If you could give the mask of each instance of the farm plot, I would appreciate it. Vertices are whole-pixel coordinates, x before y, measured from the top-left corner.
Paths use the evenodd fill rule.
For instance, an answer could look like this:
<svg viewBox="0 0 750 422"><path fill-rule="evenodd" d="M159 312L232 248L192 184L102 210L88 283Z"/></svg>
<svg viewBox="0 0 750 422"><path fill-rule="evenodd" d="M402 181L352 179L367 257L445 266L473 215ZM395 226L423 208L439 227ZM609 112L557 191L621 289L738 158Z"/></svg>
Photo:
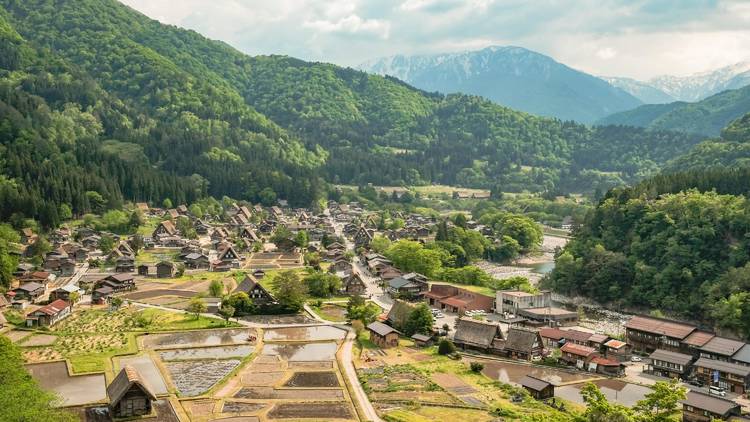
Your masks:
<svg viewBox="0 0 750 422"><path fill-rule="evenodd" d="M253 352L255 348L249 345L239 345L237 346L229 346L209 347L182 349L167 350L160 352L160 358L164 361L199 360L214 359L242 358L249 355Z"/></svg>
<svg viewBox="0 0 750 422"><path fill-rule="evenodd" d="M25 338L21 343L23 346L28 347L45 346L49 346L53 344L57 341L58 337L53 335L40 334L36 334L32 336Z"/></svg>
<svg viewBox="0 0 750 422"><path fill-rule="evenodd" d="M16 330L12 330L5 333L3 334L8 338L9 338L11 342L18 343L33 333L26 331Z"/></svg>
<svg viewBox="0 0 750 422"><path fill-rule="evenodd" d="M331 372L298 372L293 374L291 378L283 385L286 387L301 387L305 388L318 387L324 387L328 388L335 387L339 387L340 385L339 381L335 373Z"/></svg>
<svg viewBox="0 0 750 422"><path fill-rule="evenodd" d="M267 330L264 333L264 341L313 341L336 340L342 340L346 334L345 330L329 326L313 326L311 327L290 327Z"/></svg>
<svg viewBox="0 0 750 422"><path fill-rule="evenodd" d="M294 403L281 403L275 405L273 409L268 413L268 419L278 419L319 418L327 420L336 419L352 419L353 415L352 411L349 405L344 403L339 404L323 403L306 403L302 404Z"/></svg>
<svg viewBox="0 0 750 422"><path fill-rule="evenodd" d="M283 359L289 361L330 361L335 360L335 356L338 345L333 342L325 343L286 344L265 344L261 354L268 356L278 356Z"/></svg>
<svg viewBox="0 0 750 422"><path fill-rule="evenodd" d="M168 392L167 386L159 370L156 365L150 357L146 355L140 356L121 358L120 363L121 366L129 365L133 366L152 388L152 392L157 395L167 394Z"/></svg>
<svg viewBox="0 0 750 422"><path fill-rule="evenodd" d="M46 363L27 365L26 367L34 378L43 389L54 392L61 397L63 406L73 406L102 401L107 399L105 379L104 374L71 376L68 372L67 366L65 362L52 362Z"/></svg>
<svg viewBox="0 0 750 422"><path fill-rule="evenodd" d="M340 389L276 389L269 387L242 387L234 396L235 398L244 399L279 400L313 401L318 400L325 400L340 401L344 399L344 392Z"/></svg>
<svg viewBox="0 0 750 422"><path fill-rule="evenodd" d="M145 349L161 349L188 348L250 344L248 340L250 335L257 336L255 329L240 328L235 329L230 329L191 331L148 335L143 337L143 344Z"/></svg>
<svg viewBox="0 0 750 422"><path fill-rule="evenodd" d="M182 395L187 396L197 396L207 391L232 371L240 364L240 360L236 359L231 359L227 360L199 361L168 362L164 363L174 384Z"/></svg>

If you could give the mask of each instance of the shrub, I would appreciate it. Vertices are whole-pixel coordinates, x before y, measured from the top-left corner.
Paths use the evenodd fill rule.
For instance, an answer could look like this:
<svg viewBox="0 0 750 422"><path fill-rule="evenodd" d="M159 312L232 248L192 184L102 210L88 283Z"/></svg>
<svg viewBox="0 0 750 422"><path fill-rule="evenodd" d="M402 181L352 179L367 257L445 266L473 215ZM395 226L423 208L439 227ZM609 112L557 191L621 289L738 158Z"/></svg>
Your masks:
<svg viewBox="0 0 750 422"><path fill-rule="evenodd" d="M441 355L450 355L456 352L456 348L455 346L451 341L446 339L442 339L439 344L438 349L438 353Z"/></svg>
<svg viewBox="0 0 750 422"><path fill-rule="evenodd" d="M484 365L482 363L478 362L471 362L470 365L470 370L475 373L479 373L480 372L484 369Z"/></svg>

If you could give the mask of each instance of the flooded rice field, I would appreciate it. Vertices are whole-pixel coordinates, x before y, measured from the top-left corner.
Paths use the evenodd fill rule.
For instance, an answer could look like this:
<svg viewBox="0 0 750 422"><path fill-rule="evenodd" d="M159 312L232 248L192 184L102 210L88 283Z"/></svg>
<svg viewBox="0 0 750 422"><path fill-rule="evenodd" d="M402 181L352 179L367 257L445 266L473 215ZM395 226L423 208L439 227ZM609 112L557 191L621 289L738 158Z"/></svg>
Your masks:
<svg viewBox="0 0 750 422"><path fill-rule="evenodd" d="M314 387L339 387L340 385L336 374L332 372L298 372L293 374L291 378L283 385L286 387L301 387L305 388Z"/></svg>
<svg viewBox="0 0 750 422"><path fill-rule="evenodd" d="M333 342L325 343L291 344L264 344L262 354L266 356L278 356L284 360L293 361L328 361L335 360L335 356L337 349L337 344Z"/></svg>
<svg viewBox="0 0 750 422"><path fill-rule="evenodd" d="M336 340L340 340L344 338L347 333L343 330L329 326L314 326L310 327L291 327L266 330L264 333L264 341L313 341Z"/></svg>
<svg viewBox="0 0 750 422"><path fill-rule="evenodd" d="M73 406L102 401L107 399L105 379L104 374L70 376L65 362L54 362L50 363L46 363L26 365L26 367L34 378L44 390L51 391L59 395L62 401L61 405L66 406Z"/></svg>
<svg viewBox="0 0 750 422"><path fill-rule="evenodd" d="M636 404L636 402L644 398L646 394L650 393L652 390L644 386L629 383L613 379L604 379L602 380L593 381L600 389L609 402L618 403L630 407ZM580 394L580 390L585 384L582 383L555 388L555 396L577 403L584 404Z"/></svg>
<svg viewBox="0 0 750 422"><path fill-rule="evenodd" d="M161 351L160 356L163 361L197 360L216 359L241 358L250 355L256 348L250 345L236 345L234 346L204 347L200 348L176 349Z"/></svg>
<svg viewBox="0 0 750 422"><path fill-rule="evenodd" d="M172 362L165 363L174 384L183 396L194 396L199 395L207 391L226 376L240 364L240 360L234 359L228 360L198 361Z"/></svg>
<svg viewBox="0 0 750 422"><path fill-rule="evenodd" d="M150 356L146 355L141 356L125 357L120 359L120 366L129 365L133 366L151 387L153 393L157 395L167 394L168 390L165 382L160 372Z"/></svg>
<svg viewBox="0 0 750 422"><path fill-rule="evenodd" d="M276 405L268 414L269 419L309 418L336 419L351 419L353 416L350 408L347 404L313 403L298 404L296 403L281 403Z"/></svg>
<svg viewBox="0 0 750 422"><path fill-rule="evenodd" d="M517 385L524 376L529 375L549 382L556 385L573 382L582 382L592 378L591 375L580 373L572 373L553 368L547 368L543 367L505 362L485 360L480 360L484 365L482 373L494 380L498 380L505 383L509 383Z"/></svg>
<svg viewBox="0 0 750 422"><path fill-rule="evenodd" d="M208 330L158 334L150 334L143 337L143 344L145 349L162 349L183 348L247 344L249 335L255 336L257 332L253 329L243 328L233 329Z"/></svg>

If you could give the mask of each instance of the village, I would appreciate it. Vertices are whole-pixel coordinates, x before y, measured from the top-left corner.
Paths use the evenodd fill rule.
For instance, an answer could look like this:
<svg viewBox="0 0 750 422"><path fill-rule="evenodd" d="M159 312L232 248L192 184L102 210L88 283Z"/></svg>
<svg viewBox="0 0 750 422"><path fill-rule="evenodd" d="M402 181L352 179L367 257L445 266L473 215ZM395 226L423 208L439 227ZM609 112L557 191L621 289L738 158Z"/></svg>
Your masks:
<svg viewBox="0 0 750 422"><path fill-rule="evenodd" d="M41 386L60 395L60 405L91 421L139 417L162 421L260 421L280 419L351 420L429 420L437 411L464 420L494 420L504 407L510 416L550 412L561 417L586 407L580 393L584 385L592 381L610 401L631 407L646 396L656 382L678 380L691 390L682 404L682 421L750 420L742 415L750 410L750 345L691 324L649 315L635 315L614 322L616 333L597 330L591 316L556 301L551 291L496 290L431 279L419 273L402 271L383 254L370 249L375 238L424 242L434 239L438 219L417 213L391 213L405 223L399 228L379 228L378 215L356 203L328 202L323 210L292 209L283 202L272 206L231 203L218 215L194 215L187 205L161 209L141 202L132 207L144 218L136 234L118 235L81 224L69 224L48 235L50 247L41 261L29 259L40 235L29 229L22 230L15 284L0 299L2 333L22 348L28 369ZM333 274L340 282L327 298L308 297L298 313L277 312L284 300L276 285L281 275ZM375 310L367 324L347 318L353 297ZM256 311L240 314L226 299L244 292ZM426 306L430 326L412 333L411 322ZM467 228L489 236L483 226L469 219ZM439 353L446 343L449 353Z"/></svg>

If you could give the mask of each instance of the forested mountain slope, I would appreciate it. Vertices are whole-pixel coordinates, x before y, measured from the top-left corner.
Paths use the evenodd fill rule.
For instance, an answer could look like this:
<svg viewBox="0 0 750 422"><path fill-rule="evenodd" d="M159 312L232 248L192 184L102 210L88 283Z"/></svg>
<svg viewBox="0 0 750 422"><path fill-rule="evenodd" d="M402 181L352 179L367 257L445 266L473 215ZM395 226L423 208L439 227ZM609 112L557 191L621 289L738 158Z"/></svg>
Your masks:
<svg viewBox="0 0 750 422"><path fill-rule="evenodd" d="M728 168L720 163L716 166L697 167L692 171L662 174L631 187L611 190L595 209L557 260L557 266L546 283L555 290L569 294L588 296L601 302L620 304L636 309L657 309L726 329L746 338L750 338L750 256L750 167L738 165ZM750 141L750 118L746 116L729 126L724 132L725 142L746 143Z"/></svg>
<svg viewBox="0 0 750 422"><path fill-rule="evenodd" d="M0 163L6 201L1 218L19 212L37 216L41 206L58 213L63 203L79 214L91 209L86 192L99 192L110 206L124 199L159 201L167 196L180 203L205 194L252 200L277 195L291 200L293 205L306 205L323 194L324 182L402 184L442 183L476 187L500 187L507 191L593 191L640 179L701 140L685 134L621 127L592 127L524 114L472 96L427 94L399 81L339 67L278 56L251 57L196 33L158 23L113 0L0 0L4 32L0 121L3 132L0 142L8 152ZM65 164L53 167L56 174L39 174L45 167L31 164L62 160ZM29 130L41 145L28 146ZM60 136L62 125L70 132Z"/></svg>
<svg viewBox="0 0 750 422"><path fill-rule="evenodd" d="M634 109L614 114L599 120L597 124L608 125L624 125L637 126L661 130L676 130L700 134L707 136L717 136L727 124L750 111L750 85L739 89L725 91L694 103L684 102L676 102L665 104L653 104L640 106Z"/></svg>
<svg viewBox="0 0 750 422"><path fill-rule="evenodd" d="M664 172L678 172L690 170L706 170L719 167L726 168L737 168L750 167L750 112L741 118L733 122L721 132L721 138L707 140L697 145L687 153L677 157L665 166Z"/></svg>

